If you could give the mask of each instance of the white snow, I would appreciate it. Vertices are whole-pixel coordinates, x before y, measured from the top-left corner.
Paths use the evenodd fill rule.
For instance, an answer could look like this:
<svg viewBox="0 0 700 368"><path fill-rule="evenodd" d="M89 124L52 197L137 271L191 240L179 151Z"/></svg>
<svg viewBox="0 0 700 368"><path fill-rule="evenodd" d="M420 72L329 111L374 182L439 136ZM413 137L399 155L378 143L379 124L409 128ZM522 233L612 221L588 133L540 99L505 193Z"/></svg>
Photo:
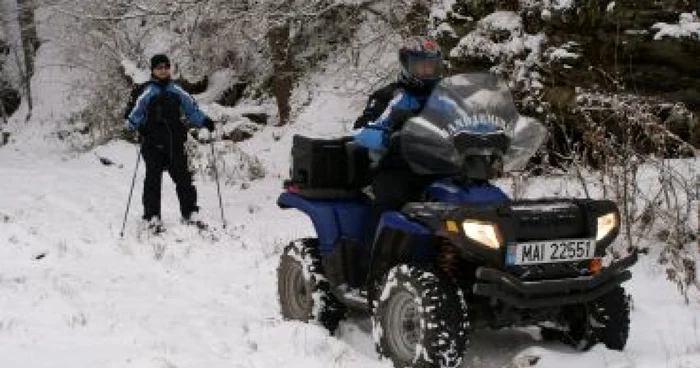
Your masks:
<svg viewBox="0 0 700 368"><path fill-rule="evenodd" d="M551 11L548 9L543 9L541 12L541 19L547 21L551 19L552 15Z"/></svg>
<svg viewBox="0 0 700 368"><path fill-rule="evenodd" d="M519 2L522 8L540 7L551 10L560 11L572 8L574 4L574 0L520 0Z"/></svg>
<svg viewBox="0 0 700 368"><path fill-rule="evenodd" d="M549 3L551 7L557 10L567 9L571 8L574 4L574 0L545 0L545 3Z"/></svg>
<svg viewBox="0 0 700 368"><path fill-rule="evenodd" d="M652 29L657 31L654 36L654 40L660 40L665 37L678 38L691 38L700 39L700 20L699 20L696 12L691 13L684 13L680 14L678 24L669 24L661 22L652 26Z"/></svg>
<svg viewBox="0 0 700 368"><path fill-rule="evenodd" d="M514 56L523 54L526 50L530 48L530 43L539 36L526 35L523 30L522 20L517 13L509 11L499 11L486 16L477 23L477 28L461 39L458 45L451 51L450 56L455 57L466 55L472 55L486 57L492 60L497 60L501 58L513 58ZM491 39L491 36L494 31L507 31L509 35L507 39L501 42L497 42Z"/></svg>
<svg viewBox="0 0 700 368"><path fill-rule="evenodd" d="M549 52L549 57L554 60L569 59L576 59L580 57L580 55L571 52L563 48L555 48L553 51Z"/></svg>
<svg viewBox="0 0 700 368"><path fill-rule="evenodd" d="M450 36L454 37L458 36L456 32L450 24L446 22L443 22L437 27L436 32L439 34L446 34Z"/></svg>
<svg viewBox="0 0 700 368"><path fill-rule="evenodd" d="M135 156L135 146L117 142L83 154L60 154L47 148L11 146L0 149L0 159L3 175L0 185L0 361L2 367L193 367L390 367L386 361L379 361L372 348L369 323L364 319L354 319L342 325L339 338L330 337L319 327L281 320L277 303L275 270L281 249L289 240L311 234L310 222L298 212L277 210L274 202L286 169L290 135L310 127L312 132L342 132L331 121L351 112L330 95L316 100L297 121L298 127L268 128L240 148L262 159L271 175L243 190L237 185L225 185L222 192L230 229L216 233L221 241L206 240L179 225L173 186L166 178L164 190L164 220L170 230L162 241L139 240L133 235L140 207L142 169L140 173L125 240L117 239ZM631 338L626 352L613 352L599 346L587 353L578 353L561 344L539 341L535 330L480 331L472 337L473 345L467 357L468 367L500 368L531 354L541 357L536 367L648 367L696 368L700 349L697 299L688 307L650 256L634 268L634 279L627 285L634 298ZM201 179L198 184L203 215L216 225L218 216L214 182ZM544 182L533 187L551 195L558 184ZM94 154L110 158L121 166L102 166ZM272 136L283 137L274 146Z"/></svg>
<svg viewBox="0 0 700 368"><path fill-rule="evenodd" d="M69 100L69 83L79 78L76 71L49 62L61 59L60 51L48 43L43 43L37 61L41 66L33 80L38 102L29 126L24 126L25 106L12 119L14 142L0 149L0 368L98 367L117 368L239 368L304 367L389 368L391 363L377 359L371 336L371 324L367 318L354 317L342 324L336 338L317 326L281 320L277 298L276 269L279 255L288 241L313 234L309 219L297 212L279 210L274 203L289 167L289 151L293 134L328 136L346 134L363 105L366 96L348 91L364 91L387 80L385 72L395 62L393 53L366 50L359 58L375 63L376 68L340 73L333 66L303 82L314 87L295 91L295 106L306 106L297 111L295 123L286 127L262 127L253 139L236 145L236 150L217 142L216 151L226 151L220 164L224 181L222 191L229 228L215 231L218 240L207 239L178 224L177 201L171 181L164 178L163 213L167 231L162 240L136 237L144 170L141 162L124 240L118 238L137 151L135 146L117 141L88 152L75 153L45 138L81 101ZM534 328L475 332L464 366L474 368L533 367L700 368L700 310L697 297L686 305L651 254L633 268L634 277L627 285L634 299L630 340L625 352L612 352L601 346L582 354L560 343L542 342ZM483 45L490 52L509 52L526 48L539 50L543 36L522 35L517 15L501 12L482 25L511 30L516 34L503 45ZM216 226L219 221L215 182L208 176L196 176L203 217ZM250 106L231 109L211 104L203 107L213 116L237 125L242 113L254 111L274 114L274 106ZM536 180L529 195L565 195L557 178ZM266 177L251 182L248 170L254 161L264 166ZM209 147L200 147L198 165L206 165ZM115 165L103 166L97 156L109 158ZM132 75L138 75L136 65L125 65ZM540 359L536 365L524 365L533 356ZM555 3L566 7L567 0Z"/></svg>
<svg viewBox="0 0 700 368"><path fill-rule="evenodd" d="M442 0L438 1L433 1L430 14L430 19L436 19L443 20L447 18L449 13L451 13L452 7L458 2L455 0Z"/></svg>
<svg viewBox="0 0 700 368"><path fill-rule="evenodd" d="M224 69L214 72L209 78L209 84L206 92L203 93L196 96L197 102L204 104L209 104L213 103L221 97L233 83L236 78L235 71L228 69Z"/></svg>
<svg viewBox="0 0 700 368"><path fill-rule="evenodd" d="M135 84L142 84L148 81L151 77L150 71L139 68L137 64L131 60L126 59L122 60L122 65L125 75L130 77Z"/></svg>
<svg viewBox="0 0 700 368"><path fill-rule="evenodd" d="M491 61L498 61L498 65L492 68L494 72L499 73L503 72L502 68L513 62L513 79L519 83L523 83L526 89L537 89L542 87L536 67L541 61L542 55L542 46L546 41L545 33L529 34L524 31L521 17L517 13L509 11L498 11L487 16L479 21L475 29L461 39L457 46L450 51L450 58L466 56L485 58ZM500 35L507 31L507 37L500 39L493 38L496 30Z"/></svg>
<svg viewBox="0 0 700 368"><path fill-rule="evenodd" d="M616 6L616 2L614 1L613 1L609 3L608 4L606 7L606 12L611 13L609 12L613 12Z"/></svg>
<svg viewBox="0 0 700 368"><path fill-rule="evenodd" d="M488 15L480 20L481 23L487 27L493 29L515 31L520 31L522 28L522 22L520 17L517 13L510 11L498 11Z"/></svg>

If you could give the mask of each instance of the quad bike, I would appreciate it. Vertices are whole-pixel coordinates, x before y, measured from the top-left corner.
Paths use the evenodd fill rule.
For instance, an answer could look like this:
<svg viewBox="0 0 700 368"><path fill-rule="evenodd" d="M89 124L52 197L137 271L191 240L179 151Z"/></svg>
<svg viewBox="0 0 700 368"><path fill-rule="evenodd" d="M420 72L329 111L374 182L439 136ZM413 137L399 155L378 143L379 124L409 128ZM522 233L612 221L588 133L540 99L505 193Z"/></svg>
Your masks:
<svg viewBox="0 0 700 368"><path fill-rule="evenodd" d="M423 202L406 204L400 211L383 213L373 244L364 241L369 204L364 194L370 162L367 151L354 145L351 138L325 140L294 136L291 176L277 202L281 208L296 208L310 217L318 236L294 241L283 250L278 270L278 288L282 314L288 319L319 323L333 333L349 309L371 314L374 341L380 354L391 359L396 367L459 367L466 352L473 329L547 325L547 335L555 335L582 350L599 342L611 349L622 350L628 341L630 300L621 284L632 277L628 268L637 261L636 253L603 267L602 257L619 233L620 216L615 203L606 200L570 199L513 200L487 181L507 170L521 170L543 142L547 131L537 121L520 116L506 85L488 74L469 74L444 79L434 91L421 113L409 119L392 140L400 140L401 153L415 173L435 176L437 181L426 189Z"/></svg>

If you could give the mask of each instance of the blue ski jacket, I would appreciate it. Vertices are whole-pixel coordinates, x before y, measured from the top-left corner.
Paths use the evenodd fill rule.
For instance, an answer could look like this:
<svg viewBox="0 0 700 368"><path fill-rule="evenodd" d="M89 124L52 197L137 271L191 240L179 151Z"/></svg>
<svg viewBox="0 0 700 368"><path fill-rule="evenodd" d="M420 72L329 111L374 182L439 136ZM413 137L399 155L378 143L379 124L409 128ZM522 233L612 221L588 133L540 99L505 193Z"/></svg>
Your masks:
<svg viewBox="0 0 700 368"><path fill-rule="evenodd" d="M193 97L172 81L161 82L161 81L152 80L139 86L133 92L125 116L127 120L127 128L133 131L138 129L142 134L145 143L155 143L161 145L185 144L187 129L183 121L183 114L193 124L198 127L204 126L207 117L199 108Z"/></svg>
<svg viewBox="0 0 700 368"><path fill-rule="evenodd" d="M407 166L400 153L400 140L391 138L392 133L400 131L407 120L411 117L419 114L427 102L432 92L432 87L420 90L411 90L399 82L391 84L373 93L370 97L366 107L362 114L355 123L354 128L359 129L354 136L354 140L357 144L381 155L379 166L387 168L397 168Z"/></svg>

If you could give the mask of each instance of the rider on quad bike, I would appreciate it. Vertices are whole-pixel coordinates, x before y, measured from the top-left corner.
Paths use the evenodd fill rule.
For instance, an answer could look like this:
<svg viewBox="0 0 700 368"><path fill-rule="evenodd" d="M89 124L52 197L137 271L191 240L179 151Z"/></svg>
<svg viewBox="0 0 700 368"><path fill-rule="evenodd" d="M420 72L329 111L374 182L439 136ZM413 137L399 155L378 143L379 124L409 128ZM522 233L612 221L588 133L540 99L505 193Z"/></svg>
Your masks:
<svg viewBox="0 0 700 368"><path fill-rule="evenodd" d="M622 284L632 277L628 269L637 261L636 253L614 260L609 252L620 231L620 211L615 203L605 199L571 198L510 199L503 190L489 182L507 172L523 170L545 140L547 129L535 119L520 115L507 83L492 74L476 73L439 78L435 68L435 84L425 101L399 87L393 100L376 108L384 114L366 114L365 124L370 121L355 137L317 138L296 135L292 139L290 177L276 203L283 209L296 209L311 219L314 235L291 241L282 252L277 274L280 309L283 318L316 323L334 333L349 310L370 316L376 352L392 361L396 368L458 368L469 353L469 339L473 330L536 326L542 328L543 338L555 337L583 351L600 342L610 349L623 350L628 339L630 323L630 300ZM369 160L367 147L374 159L371 172L376 199L369 205L366 200ZM367 243L366 233L376 234ZM408 57L408 70L415 70Z"/></svg>
<svg viewBox="0 0 700 368"><path fill-rule="evenodd" d="M355 122L354 129L361 129L355 136L355 143L370 150L373 161L372 196L372 203L367 223L365 243L372 244L381 215L387 211L400 209L405 203L418 200L425 188L434 180L433 176L415 174L401 155L399 139L391 139L392 134L400 131L405 121L422 110L435 87L441 79L444 67L441 49L435 40L423 37L413 37L408 39L398 52L401 69L398 80L372 93L362 114Z"/></svg>

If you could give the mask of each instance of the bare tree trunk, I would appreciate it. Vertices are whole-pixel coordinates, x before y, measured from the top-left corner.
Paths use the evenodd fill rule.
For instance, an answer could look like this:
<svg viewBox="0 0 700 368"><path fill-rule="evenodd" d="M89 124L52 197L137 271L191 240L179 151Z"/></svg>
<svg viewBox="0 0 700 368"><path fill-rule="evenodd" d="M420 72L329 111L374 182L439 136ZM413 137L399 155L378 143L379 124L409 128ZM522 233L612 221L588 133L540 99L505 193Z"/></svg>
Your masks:
<svg viewBox="0 0 700 368"><path fill-rule="evenodd" d="M39 42L37 34L34 14L35 8L34 0L17 0L17 13L20 30L20 35L22 47L24 64L23 81L28 104L29 116L31 115L33 104L31 93L31 79L34 74L34 69L35 53L39 46Z"/></svg>
<svg viewBox="0 0 700 368"><path fill-rule="evenodd" d="M273 71L272 90L277 102L279 117L279 125L282 126L289 123L291 112L291 107L290 102L293 86L293 70L289 48L290 44L290 26L289 21L285 19L270 28L267 33L267 37L272 59Z"/></svg>
<svg viewBox="0 0 700 368"><path fill-rule="evenodd" d="M5 105L4 98L1 98L5 96L0 96L0 116L2 117L3 125L7 125L8 123L8 117L9 119Z"/></svg>

